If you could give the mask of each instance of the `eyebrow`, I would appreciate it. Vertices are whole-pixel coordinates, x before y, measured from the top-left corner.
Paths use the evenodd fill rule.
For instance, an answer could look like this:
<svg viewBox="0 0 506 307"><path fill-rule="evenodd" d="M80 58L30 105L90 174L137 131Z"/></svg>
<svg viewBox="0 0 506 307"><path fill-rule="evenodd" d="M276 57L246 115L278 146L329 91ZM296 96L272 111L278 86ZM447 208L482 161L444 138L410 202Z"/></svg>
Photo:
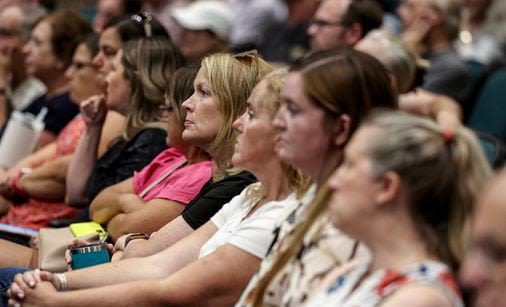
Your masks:
<svg viewBox="0 0 506 307"><path fill-rule="evenodd" d="M195 79L194 84L196 86L208 85L208 84L207 80L203 79Z"/></svg>

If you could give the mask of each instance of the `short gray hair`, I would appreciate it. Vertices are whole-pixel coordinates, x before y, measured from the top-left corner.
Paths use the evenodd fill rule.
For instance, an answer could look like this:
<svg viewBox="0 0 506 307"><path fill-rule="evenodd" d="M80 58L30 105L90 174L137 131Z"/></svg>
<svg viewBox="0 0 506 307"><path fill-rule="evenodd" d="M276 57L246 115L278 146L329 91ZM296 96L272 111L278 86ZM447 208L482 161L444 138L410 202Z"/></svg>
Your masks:
<svg viewBox="0 0 506 307"><path fill-rule="evenodd" d="M377 44L383 51L371 55L379 60L391 74L395 76L397 83L397 89L398 93L407 93L411 88L416 75L417 65L417 57L413 51L399 38L383 30L374 30L369 32L363 40L370 40Z"/></svg>

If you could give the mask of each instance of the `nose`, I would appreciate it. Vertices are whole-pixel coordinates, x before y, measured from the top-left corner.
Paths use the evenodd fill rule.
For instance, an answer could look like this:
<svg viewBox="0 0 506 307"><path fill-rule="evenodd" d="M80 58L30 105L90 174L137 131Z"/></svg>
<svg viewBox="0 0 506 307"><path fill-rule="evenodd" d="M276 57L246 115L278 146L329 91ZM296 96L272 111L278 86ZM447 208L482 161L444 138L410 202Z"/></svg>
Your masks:
<svg viewBox="0 0 506 307"><path fill-rule="evenodd" d="M273 125L276 129L281 131L285 130L286 126L284 118L284 112L286 111L286 107L285 105L281 105L281 106L277 112L273 120Z"/></svg>
<svg viewBox="0 0 506 307"><path fill-rule="evenodd" d="M73 78L75 70L74 66L72 65L73 64L69 65L67 69L66 69L64 74L65 78L69 81Z"/></svg>
<svg viewBox="0 0 506 307"><path fill-rule="evenodd" d="M328 187L332 189L332 190L336 190L339 184L340 169L342 168L338 167L332 174L329 178L327 182Z"/></svg>
<svg viewBox="0 0 506 307"><path fill-rule="evenodd" d="M27 43L26 42L22 48L22 53L26 56L30 51L31 46L31 42L29 40Z"/></svg>
<svg viewBox="0 0 506 307"><path fill-rule="evenodd" d="M103 66L104 59L102 50L101 52L100 50L92 60L92 64L99 69L100 68Z"/></svg>
<svg viewBox="0 0 506 307"><path fill-rule="evenodd" d="M182 105L186 111L187 112L193 112L194 108L194 106L191 100L192 100L192 98L195 94L195 90L194 93L187 99L182 103Z"/></svg>
<svg viewBox="0 0 506 307"><path fill-rule="evenodd" d="M459 273L461 281L464 287L469 289L478 290L487 284L493 273L488 267L491 264L488 264L484 256L478 253L474 252L469 252L464 261L462 265Z"/></svg>
<svg viewBox="0 0 506 307"><path fill-rule="evenodd" d="M318 28L315 24L310 24L310 25L307 30L307 34L311 37L317 32Z"/></svg>
<svg viewBox="0 0 506 307"><path fill-rule="evenodd" d="M244 113L233 122L233 127L238 133L242 133L243 131L243 127L242 120L244 117L246 113Z"/></svg>

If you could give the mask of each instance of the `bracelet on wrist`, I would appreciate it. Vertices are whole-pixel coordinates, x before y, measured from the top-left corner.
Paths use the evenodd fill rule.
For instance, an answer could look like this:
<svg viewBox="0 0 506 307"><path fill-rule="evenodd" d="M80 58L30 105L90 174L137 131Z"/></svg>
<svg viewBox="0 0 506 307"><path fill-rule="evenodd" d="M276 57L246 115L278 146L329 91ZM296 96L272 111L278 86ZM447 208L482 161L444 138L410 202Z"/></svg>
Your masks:
<svg viewBox="0 0 506 307"><path fill-rule="evenodd" d="M130 234L126 237L125 242L124 248L126 248L129 243L134 240L140 239L144 240L148 240L150 236L144 233L133 233L131 234Z"/></svg>
<svg viewBox="0 0 506 307"><path fill-rule="evenodd" d="M66 276L62 273L55 273L54 275L59 281L59 288L56 290L61 291L66 291L68 288L68 282Z"/></svg>
<svg viewBox="0 0 506 307"><path fill-rule="evenodd" d="M12 188L16 195L23 197L28 197L28 195L25 190L21 187L20 182L19 183L20 179L25 173L24 173L20 171L13 177L12 181L11 186L12 184Z"/></svg>

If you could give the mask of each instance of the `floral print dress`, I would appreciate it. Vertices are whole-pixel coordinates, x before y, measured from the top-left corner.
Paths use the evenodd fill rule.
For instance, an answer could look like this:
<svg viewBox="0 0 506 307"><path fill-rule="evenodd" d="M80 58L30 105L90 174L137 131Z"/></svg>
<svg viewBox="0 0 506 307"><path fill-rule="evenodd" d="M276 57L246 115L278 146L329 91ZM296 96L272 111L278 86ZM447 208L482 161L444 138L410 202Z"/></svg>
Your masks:
<svg viewBox="0 0 506 307"><path fill-rule="evenodd" d="M291 259L277 274L266 288L263 298L263 306L282 307L300 306L306 302L309 294L319 287L321 283L332 269L346 262L351 258L370 259L370 251L362 244L357 244L357 242L333 227L325 215L314 223L302 241L302 245L296 256ZM306 220L308 204L312 201L317 188L313 185L302 199L300 204L286 213L282 221L275 231L277 236L268 255L263 260L259 269L250 281L236 305L242 307L251 306L258 281L270 271L281 252L291 242L296 226Z"/></svg>
<svg viewBox="0 0 506 307"><path fill-rule="evenodd" d="M427 261L401 269L385 269L377 270L368 275L370 262L364 261L360 263L355 262L343 266L340 270L341 274L338 275L327 289L316 294L313 299L309 299L305 307L330 306L353 307L372 307L380 305L383 301L398 290L405 286L415 284L424 284L439 289L446 296L453 306L458 307L463 306L461 295L456 282L451 273L449 268L443 263L435 261Z"/></svg>

